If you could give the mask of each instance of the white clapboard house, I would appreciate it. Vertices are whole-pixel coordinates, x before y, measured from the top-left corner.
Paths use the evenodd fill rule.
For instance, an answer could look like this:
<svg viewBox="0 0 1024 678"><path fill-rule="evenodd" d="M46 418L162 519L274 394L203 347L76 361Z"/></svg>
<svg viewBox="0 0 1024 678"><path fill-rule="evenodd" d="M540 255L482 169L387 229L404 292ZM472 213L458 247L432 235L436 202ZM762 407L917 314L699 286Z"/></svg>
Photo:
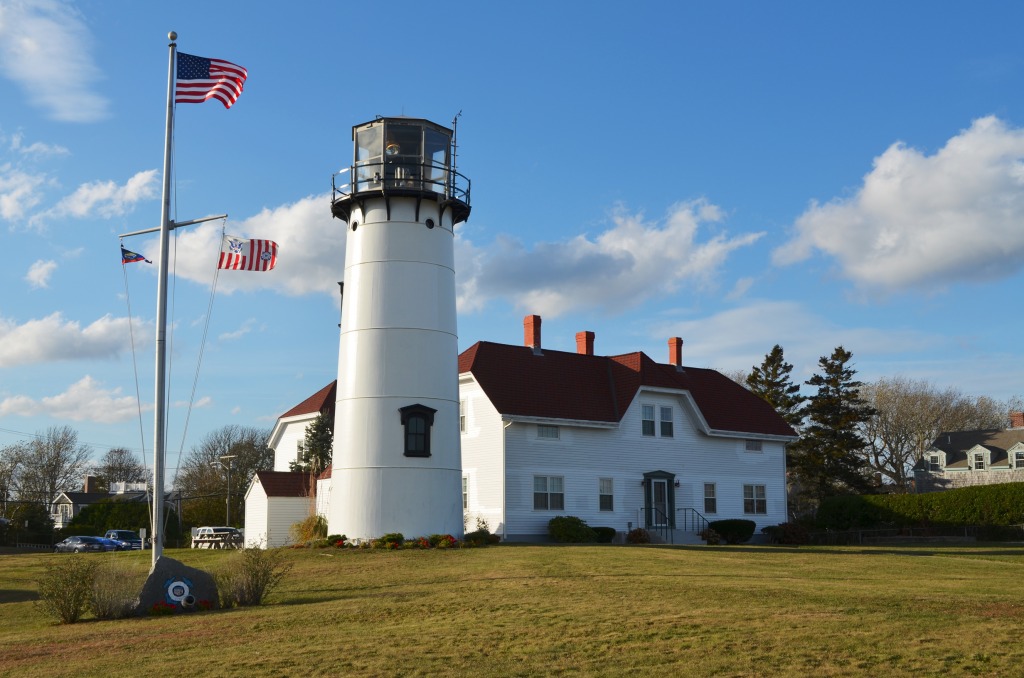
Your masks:
<svg viewBox="0 0 1024 678"><path fill-rule="evenodd" d="M559 515L579 516L593 526L608 526L623 534L633 527L647 527L657 538L678 543L693 542L706 521L740 517L755 521L758 529L787 521L785 445L796 439L794 431L766 402L715 370L682 366L682 339L669 339L669 363L658 363L642 352L613 356L594 355L594 333L577 334L577 353L544 349L539 316L526 316L524 346L478 342L459 355L459 382L463 504L467 530L476 529L478 519L507 541L546 540L548 520ZM275 470L284 471L295 457L306 427L333 392L333 383L280 418L270 444L276 451ZM329 474L318 483L318 511L325 514L330 485Z"/></svg>

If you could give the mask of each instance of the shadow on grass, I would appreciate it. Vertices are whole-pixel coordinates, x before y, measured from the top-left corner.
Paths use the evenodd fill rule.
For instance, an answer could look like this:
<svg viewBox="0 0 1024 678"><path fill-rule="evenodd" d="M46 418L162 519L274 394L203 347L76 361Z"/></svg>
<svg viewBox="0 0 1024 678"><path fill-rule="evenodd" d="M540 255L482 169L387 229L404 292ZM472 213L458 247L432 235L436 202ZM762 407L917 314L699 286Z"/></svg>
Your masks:
<svg viewBox="0 0 1024 678"><path fill-rule="evenodd" d="M0 589L0 604L7 603L14 603L38 600L39 596L37 592L21 590L10 590Z"/></svg>

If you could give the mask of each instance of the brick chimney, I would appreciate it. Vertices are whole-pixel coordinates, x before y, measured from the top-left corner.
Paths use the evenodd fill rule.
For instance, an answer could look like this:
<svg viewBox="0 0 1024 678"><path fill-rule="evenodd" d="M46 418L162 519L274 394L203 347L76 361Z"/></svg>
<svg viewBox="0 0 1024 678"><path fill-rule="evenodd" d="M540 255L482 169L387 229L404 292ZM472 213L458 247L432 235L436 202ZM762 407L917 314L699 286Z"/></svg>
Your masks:
<svg viewBox="0 0 1024 678"><path fill-rule="evenodd" d="M541 349L541 326L542 320L539 315L529 315L524 318L524 345L533 348L535 353L540 353Z"/></svg>
<svg viewBox="0 0 1024 678"><path fill-rule="evenodd" d="M84 479L83 490L84 493L92 493L99 492L98 483L98 479L95 477L90 475L86 475Z"/></svg>
<svg viewBox="0 0 1024 678"><path fill-rule="evenodd" d="M674 365L677 369L681 369L683 340L678 337L673 337L668 339L669 353L669 360L670 364Z"/></svg>
<svg viewBox="0 0 1024 678"><path fill-rule="evenodd" d="M1010 428L1024 428L1024 411L1014 411L1010 413Z"/></svg>
<svg viewBox="0 0 1024 678"><path fill-rule="evenodd" d="M591 331L581 331L576 334L576 339L577 353L584 355L594 355L594 345L595 333Z"/></svg>

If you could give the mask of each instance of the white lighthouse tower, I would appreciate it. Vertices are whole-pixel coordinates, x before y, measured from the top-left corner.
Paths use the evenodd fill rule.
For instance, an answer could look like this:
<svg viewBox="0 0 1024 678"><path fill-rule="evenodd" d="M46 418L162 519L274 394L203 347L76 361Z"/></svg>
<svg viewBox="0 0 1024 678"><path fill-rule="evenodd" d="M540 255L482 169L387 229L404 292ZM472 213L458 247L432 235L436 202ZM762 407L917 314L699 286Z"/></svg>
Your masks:
<svg viewBox="0 0 1024 678"><path fill-rule="evenodd" d="M463 534L453 227L470 216L469 181L453 169L453 130L419 118L381 118L353 127L354 159L347 184L339 186L336 175L331 213L348 225L340 341L331 497L328 514L328 532L367 540L397 531L408 537L450 533L460 538Z"/></svg>

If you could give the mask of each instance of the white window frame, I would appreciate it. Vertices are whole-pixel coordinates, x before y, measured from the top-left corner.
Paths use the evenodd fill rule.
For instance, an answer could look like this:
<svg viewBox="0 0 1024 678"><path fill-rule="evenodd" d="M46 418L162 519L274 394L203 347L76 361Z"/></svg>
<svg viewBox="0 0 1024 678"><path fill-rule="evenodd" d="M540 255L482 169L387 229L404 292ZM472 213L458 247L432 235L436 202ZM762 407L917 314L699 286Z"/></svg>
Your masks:
<svg viewBox="0 0 1024 678"><path fill-rule="evenodd" d="M304 440L301 439L296 441L296 454L295 463L299 464L303 463L304 445Z"/></svg>
<svg viewBox="0 0 1024 678"><path fill-rule="evenodd" d="M745 451L749 453L763 453L763 443L761 440L747 439L745 442Z"/></svg>
<svg viewBox="0 0 1024 678"><path fill-rule="evenodd" d="M642 436L648 437L652 437L656 435L655 420L655 406L651 404L641 404L641 430Z"/></svg>
<svg viewBox="0 0 1024 678"><path fill-rule="evenodd" d="M717 515L717 488L715 483L704 483L704 514L709 515ZM711 503L711 507L709 510L709 500ZM711 491L709 495L709 487Z"/></svg>
<svg viewBox="0 0 1024 678"><path fill-rule="evenodd" d="M934 454L929 456L928 463L928 468L929 472L941 472L941 465L940 458L938 454Z"/></svg>
<svg viewBox="0 0 1024 678"><path fill-rule="evenodd" d="M468 476L462 476L462 497L463 511L468 510L468 491L469 481Z"/></svg>
<svg viewBox="0 0 1024 678"><path fill-rule="evenodd" d="M1024 468L1024 451L1016 451L1015 454L1015 466L1018 470Z"/></svg>
<svg viewBox="0 0 1024 678"><path fill-rule="evenodd" d="M556 425L537 424L537 438L541 440L560 440L560 427Z"/></svg>
<svg viewBox="0 0 1024 678"><path fill-rule="evenodd" d="M459 404L459 421L460 433L465 433L467 421L466 420L466 399L460 399Z"/></svg>
<svg viewBox="0 0 1024 678"><path fill-rule="evenodd" d="M662 437L674 437L674 427L673 423L674 419L673 408L670 406L661 406L659 409L659 432Z"/></svg>
<svg viewBox="0 0 1024 678"><path fill-rule="evenodd" d="M614 512L614 483L612 478L598 478L599 511L606 512ZM607 499L607 508L605 505Z"/></svg>
<svg viewBox="0 0 1024 678"><path fill-rule="evenodd" d="M535 475L533 484L534 506L534 511L564 511L565 500L564 477L560 476L549 476ZM543 502L538 501L543 495Z"/></svg>
<svg viewBox="0 0 1024 678"><path fill-rule="evenodd" d="M767 507L766 486L762 484L743 484L744 515L763 515L767 514Z"/></svg>
<svg viewBox="0 0 1024 678"><path fill-rule="evenodd" d="M984 453L974 453L972 459L973 459L971 469L977 471L986 469L986 464L984 456Z"/></svg>

